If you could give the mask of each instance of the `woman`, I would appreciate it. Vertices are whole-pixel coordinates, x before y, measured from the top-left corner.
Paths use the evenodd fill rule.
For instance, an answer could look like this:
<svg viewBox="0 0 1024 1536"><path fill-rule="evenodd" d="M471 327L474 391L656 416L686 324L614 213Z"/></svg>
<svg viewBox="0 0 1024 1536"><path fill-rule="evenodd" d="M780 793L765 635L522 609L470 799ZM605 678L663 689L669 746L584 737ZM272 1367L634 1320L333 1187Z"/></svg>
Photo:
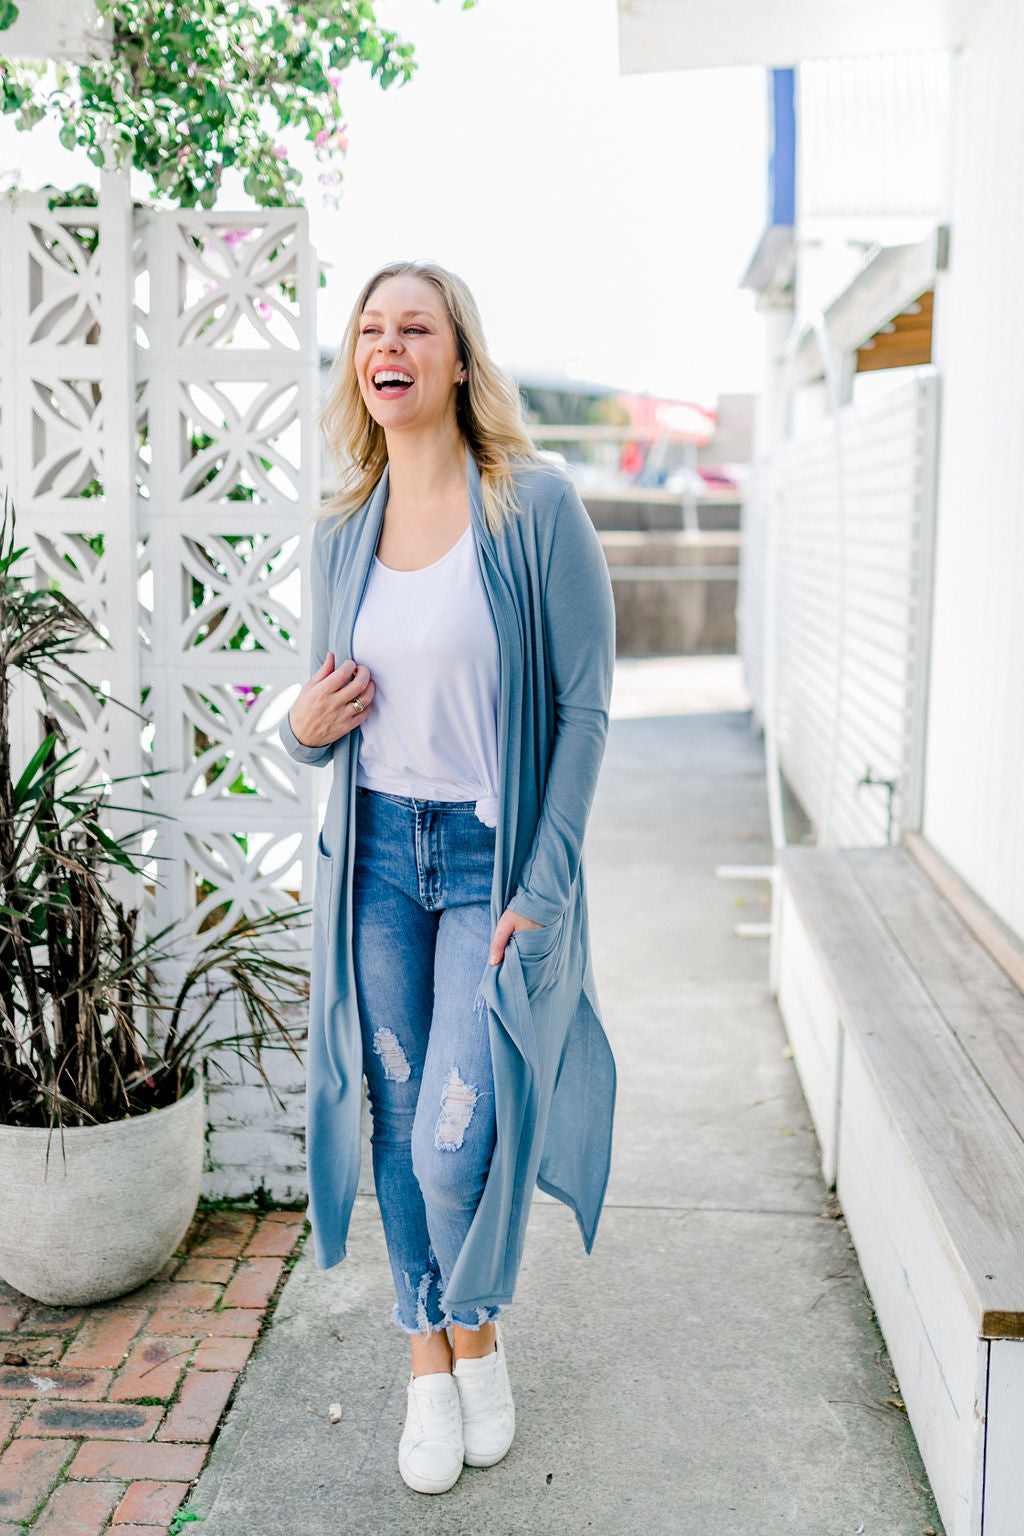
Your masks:
<svg viewBox="0 0 1024 1536"><path fill-rule="evenodd" d="M346 475L342 490L317 518L312 546L312 674L280 728L283 743L298 762L333 763L333 783L318 846L307 1087L310 1216L318 1268L341 1260L359 1171L361 1087L365 1071L372 1110L374 1176L398 1299L393 1316L411 1338L412 1366L398 1467L417 1492L446 1492L466 1464L491 1466L509 1449L515 1417L497 1314L512 1297L534 1183L571 1205L590 1251L608 1177L615 1069L600 1022L591 972L581 846L605 743L614 646L612 591L600 544L572 483L537 458L522 425L517 390L488 357L476 306L462 280L434 265L398 262L375 273L358 298L334 367L321 426Z"/></svg>

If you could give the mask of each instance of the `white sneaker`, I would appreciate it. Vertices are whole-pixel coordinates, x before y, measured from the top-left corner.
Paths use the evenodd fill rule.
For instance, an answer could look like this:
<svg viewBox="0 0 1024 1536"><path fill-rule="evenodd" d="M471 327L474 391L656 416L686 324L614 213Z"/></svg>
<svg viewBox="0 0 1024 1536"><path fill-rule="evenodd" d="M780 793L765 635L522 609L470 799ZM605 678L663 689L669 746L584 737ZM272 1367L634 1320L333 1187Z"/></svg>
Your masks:
<svg viewBox="0 0 1024 1536"><path fill-rule="evenodd" d="M501 1332L496 1322L496 1349L482 1358L462 1358L456 1362L453 1374L461 1402L465 1464L476 1467L492 1466L503 1458L512 1444L515 1431L515 1413Z"/></svg>
<svg viewBox="0 0 1024 1536"><path fill-rule="evenodd" d="M407 1396L407 1414L398 1454L399 1470L404 1481L414 1491L430 1494L447 1492L457 1481L463 1466L463 1441L459 1393L451 1373L431 1373L410 1378Z"/></svg>

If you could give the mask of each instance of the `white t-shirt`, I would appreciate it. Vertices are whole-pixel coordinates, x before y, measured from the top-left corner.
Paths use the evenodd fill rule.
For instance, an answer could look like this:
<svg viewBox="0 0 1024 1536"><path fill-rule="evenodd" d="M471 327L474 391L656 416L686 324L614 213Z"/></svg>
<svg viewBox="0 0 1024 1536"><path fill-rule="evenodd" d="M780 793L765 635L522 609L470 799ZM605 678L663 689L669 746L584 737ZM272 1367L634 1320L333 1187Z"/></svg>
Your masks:
<svg viewBox="0 0 1024 1536"><path fill-rule="evenodd" d="M369 668L376 690L371 714L359 728L357 785L421 800L476 801L476 816L489 827L497 823L497 713L499 662L497 638L477 562L471 526L446 555L431 565L414 571L397 571L374 559L353 630L354 658Z"/></svg>

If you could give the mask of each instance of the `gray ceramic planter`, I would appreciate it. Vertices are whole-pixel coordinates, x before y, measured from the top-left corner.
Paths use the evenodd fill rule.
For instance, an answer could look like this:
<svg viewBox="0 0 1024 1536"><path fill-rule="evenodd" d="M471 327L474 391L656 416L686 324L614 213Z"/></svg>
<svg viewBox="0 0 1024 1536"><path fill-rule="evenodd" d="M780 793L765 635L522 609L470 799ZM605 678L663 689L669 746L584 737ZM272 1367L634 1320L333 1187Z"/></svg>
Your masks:
<svg viewBox="0 0 1024 1536"><path fill-rule="evenodd" d="M179 1102L148 1114L98 1126L64 1129L63 1140L59 1130L0 1125L0 1278L33 1299L52 1305L88 1304L118 1296L149 1280L174 1252L186 1232L199 1198L204 1154L205 1108L201 1079Z"/></svg>

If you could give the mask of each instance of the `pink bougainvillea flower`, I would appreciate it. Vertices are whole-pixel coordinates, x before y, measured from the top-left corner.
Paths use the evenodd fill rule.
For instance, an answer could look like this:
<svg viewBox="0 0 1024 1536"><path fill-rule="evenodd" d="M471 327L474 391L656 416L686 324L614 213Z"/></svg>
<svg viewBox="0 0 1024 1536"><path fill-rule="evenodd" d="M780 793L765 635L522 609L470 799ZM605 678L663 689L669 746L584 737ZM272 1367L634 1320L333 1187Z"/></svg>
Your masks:
<svg viewBox="0 0 1024 1536"><path fill-rule="evenodd" d="M347 150L348 144L347 125L337 121L331 127L319 131L315 139L315 145L318 153L323 159L323 152L342 154Z"/></svg>
<svg viewBox="0 0 1024 1536"><path fill-rule="evenodd" d="M280 144L276 144L273 149L273 154L276 158L281 159L286 158L288 152L286 146Z"/></svg>
<svg viewBox="0 0 1024 1536"><path fill-rule="evenodd" d="M233 247L242 243L252 237L255 232L252 228L227 229L221 232L221 238L226 245Z"/></svg>
<svg viewBox="0 0 1024 1536"><path fill-rule="evenodd" d="M326 73L326 77L331 87L336 91L340 88L343 77L343 72L336 69L329 69Z"/></svg>

